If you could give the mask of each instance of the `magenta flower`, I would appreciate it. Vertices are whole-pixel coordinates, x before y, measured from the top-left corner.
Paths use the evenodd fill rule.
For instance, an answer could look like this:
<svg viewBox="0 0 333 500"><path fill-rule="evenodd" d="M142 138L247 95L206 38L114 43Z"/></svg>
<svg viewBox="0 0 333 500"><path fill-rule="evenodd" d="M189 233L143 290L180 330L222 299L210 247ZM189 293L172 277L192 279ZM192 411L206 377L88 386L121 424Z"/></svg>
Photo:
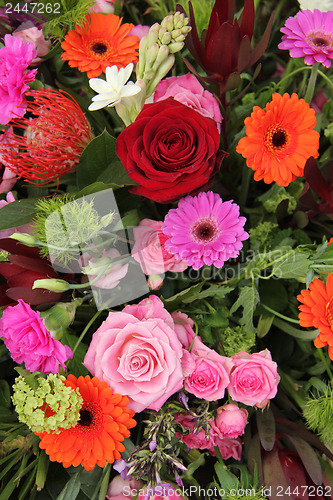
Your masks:
<svg viewBox="0 0 333 500"><path fill-rule="evenodd" d="M242 241L247 239L249 235L243 228L247 218L239 216L239 206L231 201L223 202L218 194L211 192L201 192L197 197L188 196L180 200L177 209L171 209L166 216L162 230L169 238L165 243L165 249L176 255L178 259L185 259L186 263L196 270L205 265L213 265L220 269L228 259L237 257L243 245Z"/></svg>
<svg viewBox="0 0 333 500"><path fill-rule="evenodd" d="M295 17L288 18L284 26L280 31L285 34L282 37L282 42L277 46L281 49L290 50L290 56L294 58L304 57L305 64L311 65L317 62L321 63L326 67L330 67L333 56L333 11L323 12L316 9L313 12L309 10L299 11Z"/></svg>
<svg viewBox="0 0 333 500"><path fill-rule="evenodd" d="M27 71L27 68L38 54L32 42L23 42L22 38L5 34L4 40L5 46L0 49L0 124L8 124L11 119L21 117L25 114L26 108L26 102L24 94L29 88L27 83L34 80L37 70L33 70Z"/></svg>
<svg viewBox="0 0 333 500"><path fill-rule="evenodd" d="M10 352L12 359L19 364L24 363L27 370L34 372L39 371L43 373L58 373L59 369L59 365L64 369L66 368L64 363L73 356L71 349L59 341L52 338L50 333L45 326L39 312L33 311L30 306L20 299L17 305L10 307L6 307L0 320L0 337L3 337L5 345Z"/></svg>

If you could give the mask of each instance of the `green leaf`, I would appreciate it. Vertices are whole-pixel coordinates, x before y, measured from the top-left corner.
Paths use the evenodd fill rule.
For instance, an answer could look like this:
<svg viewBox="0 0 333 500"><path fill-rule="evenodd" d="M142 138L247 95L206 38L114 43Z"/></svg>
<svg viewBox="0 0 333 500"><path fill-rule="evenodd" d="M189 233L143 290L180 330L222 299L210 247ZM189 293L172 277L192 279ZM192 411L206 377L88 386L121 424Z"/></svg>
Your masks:
<svg viewBox="0 0 333 500"><path fill-rule="evenodd" d="M253 316L256 306L259 301L259 294L257 290L254 286L246 286L241 289L240 295L237 300L231 308L230 313L231 314L238 310L239 307L243 307L243 312L242 316L239 323L251 332L255 331L253 323Z"/></svg>
<svg viewBox="0 0 333 500"><path fill-rule="evenodd" d="M105 130L91 141L82 153L79 164L77 168L77 183L80 190L97 181L115 184L119 186L130 185L135 184L128 176L125 170L121 164L115 152L116 140Z"/></svg>
<svg viewBox="0 0 333 500"><path fill-rule="evenodd" d="M319 249L316 255L318 255L318 257L315 256L314 261L318 263L321 262L321 263L330 262L333 266L333 244L331 244L327 246L325 251L324 252L324 253L321 252L322 248L322 247Z"/></svg>
<svg viewBox="0 0 333 500"><path fill-rule="evenodd" d="M224 286L216 285L211 285L208 289L204 290L193 296L183 299L184 304L185 303L190 303L196 300L200 300L208 297L212 297L213 296L218 298L222 298L226 295L233 290L233 287Z"/></svg>
<svg viewBox="0 0 333 500"><path fill-rule="evenodd" d="M214 468L220 483L226 491L229 491L233 489L237 489L239 482L236 476L229 471L226 466L223 466L220 462L216 462Z"/></svg>
<svg viewBox="0 0 333 500"><path fill-rule="evenodd" d="M306 254L300 253L296 251L290 254L283 260L275 265L274 266L273 271L274 275L279 278L288 279L293 279L304 278L308 271L311 262Z"/></svg>
<svg viewBox="0 0 333 500"><path fill-rule="evenodd" d="M11 404L10 389L8 384L5 380L1 379L0 382L0 406L8 408L12 405Z"/></svg>
<svg viewBox="0 0 333 500"><path fill-rule="evenodd" d="M81 484L79 477L79 475L81 471L79 471L73 475L67 483L64 488L58 496L56 500L75 500L78 495L80 490Z"/></svg>
<svg viewBox="0 0 333 500"><path fill-rule="evenodd" d="M85 376L89 373L87 369L82 365L87 350L87 346L81 342L77 348L74 357L67 363L67 367L70 373L74 374L77 377L81 376ZM72 350L74 347L78 339L75 335L72 335L66 332L62 338L62 343L68 345Z"/></svg>
<svg viewBox="0 0 333 500"><path fill-rule="evenodd" d="M294 446L302 462L309 475L314 483L318 485L322 483L322 472L320 463L318 458L315 452L311 446L304 440L298 436L292 436L288 434L288 437Z"/></svg>
<svg viewBox="0 0 333 500"><path fill-rule="evenodd" d="M25 199L23 200L19 200L8 204L1 208L0 230L9 229L9 228L18 227L31 222L36 212L35 205L37 200L33 199Z"/></svg>
<svg viewBox="0 0 333 500"><path fill-rule="evenodd" d="M181 302L184 302L184 300L197 295L200 291L204 283L200 282L196 284L166 299L165 300L162 296L161 298L163 301L166 307L171 310L175 309Z"/></svg>
<svg viewBox="0 0 333 500"><path fill-rule="evenodd" d="M110 183L106 184L103 182L95 182L91 184L90 184L75 194L75 198L78 199L84 196L85 196L105 190L110 189L116 190L124 186L113 183Z"/></svg>
<svg viewBox="0 0 333 500"><path fill-rule="evenodd" d="M273 448L275 443L275 439L276 429L274 417L272 412L270 409L266 410L261 411L257 411L255 412L259 436L262 447L267 451L271 451Z"/></svg>

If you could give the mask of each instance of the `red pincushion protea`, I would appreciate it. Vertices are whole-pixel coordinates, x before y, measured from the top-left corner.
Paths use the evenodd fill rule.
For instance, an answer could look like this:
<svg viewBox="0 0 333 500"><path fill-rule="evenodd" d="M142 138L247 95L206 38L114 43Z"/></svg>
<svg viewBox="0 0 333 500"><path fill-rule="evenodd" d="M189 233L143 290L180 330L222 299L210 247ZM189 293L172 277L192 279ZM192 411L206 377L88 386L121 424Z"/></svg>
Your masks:
<svg viewBox="0 0 333 500"><path fill-rule="evenodd" d="M74 169L77 165L84 149L93 137L90 126L76 101L68 94L62 91L44 89L36 91L32 90L24 94L29 98L27 110L33 116L12 120L11 124L15 127L25 130L23 136L7 132L6 144L0 144L0 155L7 167L28 182L32 183L37 180L47 183Z"/></svg>

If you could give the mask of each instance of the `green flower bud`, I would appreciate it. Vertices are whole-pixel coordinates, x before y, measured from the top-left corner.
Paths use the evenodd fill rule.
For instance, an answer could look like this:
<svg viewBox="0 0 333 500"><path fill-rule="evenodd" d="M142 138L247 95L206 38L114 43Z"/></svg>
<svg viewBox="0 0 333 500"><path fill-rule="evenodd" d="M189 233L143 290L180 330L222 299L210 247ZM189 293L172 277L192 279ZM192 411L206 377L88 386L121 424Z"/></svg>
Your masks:
<svg viewBox="0 0 333 500"><path fill-rule="evenodd" d="M159 23L154 23L156 24L152 25L148 33L146 43L146 47L148 50L151 46L152 45L158 41L159 35L159 31L160 27Z"/></svg>
<svg viewBox="0 0 333 500"><path fill-rule="evenodd" d="M35 389L28 384L23 376L16 377L13 387L14 392L12 398L19 421L24 423L34 432L52 432L59 433L61 428L66 429L75 426L79 418L79 411L82 406L83 400L78 389L74 390L70 387L64 386L65 377L60 375L50 374L45 378L40 376L35 380L36 384Z"/></svg>
<svg viewBox="0 0 333 500"><path fill-rule="evenodd" d="M173 54L180 51L184 46L184 42L176 42L168 45L169 50L170 54Z"/></svg>
<svg viewBox="0 0 333 500"><path fill-rule="evenodd" d="M73 301L68 303L58 303L46 311L45 311L40 314L44 321L45 326L49 330L52 337L59 340L68 327L73 321L75 317L76 309L83 302L81 298L78 298Z"/></svg>
<svg viewBox="0 0 333 500"><path fill-rule="evenodd" d="M160 41L162 45L168 45L171 41L172 37L170 32L166 31L163 35L164 36L160 37Z"/></svg>
<svg viewBox="0 0 333 500"><path fill-rule="evenodd" d="M174 26L174 17L173 15L169 15L164 18L161 23L161 26L166 28L166 30L171 32Z"/></svg>
<svg viewBox="0 0 333 500"><path fill-rule="evenodd" d="M15 233L8 237L10 238L20 242L21 243L27 246L33 247L38 245L38 238L37 238L34 236L27 233L21 233L17 232L19 233Z"/></svg>
<svg viewBox="0 0 333 500"><path fill-rule="evenodd" d="M164 45L159 48L159 50L158 54L152 69L153 72L154 70L154 73L158 70L159 66L166 61L169 55L169 50L168 46ZM154 76L153 74L152 78Z"/></svg>
<svg viewBox="0 0 333 500"><path fill-rule="evenodd" d="M156 43L155 43L147 50L146 55L146 65L145 72L149 71L152 67L157 57L159 50L159 45Z"/></svg>
<svg viewBox="0 0 333 500"><path fill-rule="evenodd" d="M173 54L169 54L169 55L165 61L161 64L156 72L155 76L151 80L147 86L146 95L146 97L149 97L155 90L158 84L166 75L169 72L173 65L175 60L175 56ZM168 45L167 48L169 47Z"/></svg>
<svg viewBox="0 0 333 500"><path fill-rule="evenodd" d="M35 280L32 289L35 289L40 288L60 293L66 291L70 289L70 285L65 281L60 279L53 278L55 279L45 279Z"/></svg>
<svg viewBox="0 0 333 500"><path fill-rule="evenodd" d="M325 128L324 133L325 137L327 137L332 145L333 143L333 123L331 123Z"/></svg>

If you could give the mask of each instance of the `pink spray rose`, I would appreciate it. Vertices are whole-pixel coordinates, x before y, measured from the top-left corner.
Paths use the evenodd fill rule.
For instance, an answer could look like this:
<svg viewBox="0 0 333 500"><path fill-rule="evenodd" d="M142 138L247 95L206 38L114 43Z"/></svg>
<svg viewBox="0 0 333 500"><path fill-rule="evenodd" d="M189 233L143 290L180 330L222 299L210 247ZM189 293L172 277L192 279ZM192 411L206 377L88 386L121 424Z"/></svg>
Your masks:
<svg viewBox="0 0 333 500"><path fill-rule="evenodd" d="M229 377L226 369L226 365L228 358L220 355L215 351L206 347L197 336L194 340L192 349L190 353L195 362L195 366L191 374L185 379L184 384L186 390L197 397L209 401L214 401L223 398L225 393L225 390L229 383Z"/></svg>
<svg viewBox="0 0 333 500"><path fill-rule="evenodd" d="M230 383L228 387L228 391L233 400L240 402L246 405L253 406L255 405L261 408L267 404L268 400L274 398L277 392L277 386L280 380L280 377L277 372L277 364L272 359L269 351L266 349L258 353L249 354L245 352L240 352L232 357L232 362L228 367L228 371L230 379Z"/></svg>
<svg viewBox="0 0 333 500"><path fill-rule="evenodd" d="M246 426L247 422L248 413L246 409L240 408L234 404L225 404L225 405L217 409L217 416L215 420L215 424L221 432L223 436L231 438L236 438L243 434Z"/></svg>
<svg viewBox="0 0 333 500"><path fill-rule="evenodd" d="M195 333L193 329L194 321L185 314L179 311L174 311L171 315L173 319L175 331L184 349L188 350L195 336Z"/></svg>
<svg viewBox="0 0 333 500"><path fill-rule="evenodd" d="M46 55L52 48L52 44L50 40L45 40L42 29L38 29L31 21L26 21L19 26L11 35L20 37L25 42L33 42L34 46L37 51L37 57L34 58L31 63L33 65L37 65L42 61L41 57Z"/></svg>
<svg viewBox="0 0 333 500"><path fill-rule="evenodd" d="M91 10L93 12L110 13L114 13L114 0L96 0L96 3ZM121 0L121 6L123 2Z"/></svg>
<svg viewBox="0 0 333 500"><path fill-rule="evenodd" d="M141 480L129 479L124 479L119 475L113 478L108 487L106 494L106 498L109 500L132 500L137 494L129 494L133 491L139 491L144 484Z"/></svg>
<svg viewBox="0 0 333 500"><path fill-rule="evenodd" d="M153 295L137 304L126 306L122 312L110 312L108 317L94 334L84 360L84 365L93 375L106 382L116 393L127 395L130 401L128 406L136 412L140 412L147 408L158 411L167 399L173 394L182 388L184 379L181 362L183 354L182 346L174 330L174 325L171 315L164 309L162 301L157 297Z"/></svg>
<svg viewBox="0 0 333 500"><path fill-rule="evenodd" d="M195 110L204 116L213 119L216 123L218 129L220 132L220 124L222 120L222 116L217 101L209 91L205 90L195 76L190 73L180 76L174 76L166 78L160 81L154 95L154 102L156 102L172 97L176 100Z"/></svg>
<svg viewBox="0 0 333 500"><path fill-rule="evenodd" d="M12 359L17 363L24 363L27 370L32 372L39 371L43 373L58 373L60 365L64 369L66 368L64 363L73 356L71 349L59 341L52 338L50 333L46 328L39 312L33 311L30 306L20 299L18 299L18 304L14 306L9 306L4 309L2 317L0 320L0 337L4 337L4 342L11 355Z"/></svg>
<svg viewBox="0 0 333 500"><path fill-rule="evenodd" d="M140 265L143 271L146 275L159 274L169 271L181 272L188 267L185 261L177 259L174 254L168 252L165 248L165 241L169 238L163 234L161 229L163 225L163 221L156 221L148 219L143 219L133 231L135 242L132 251L132 256Z"/></svg>
<svg viewBox="0 0 333 500"><path fill-rule="evenodd" d="M150 31L150 27L151 26L138 24L139 25L135 25L129 33L129 35L133 36L137 36L141 39L140 40L145 36L148 35L149 29Z"/></svg>
<svg viewBox="0 0 333 500"><path fill-rule="evenodd" d="M230 458L234 458L236 460L241 460L242 448L242 442L240 438L220 437L217 441L216 445L217 445L221 454L223 460L226 460ZM216 456L215 448L211 448L207 451L209 451L211 455Z"/></svg>
<svg viewBox="0 0 333 500"><path fill-rule="evenodd" d="M176 433L176 437L181 440L186 444L188 448L193 449L208 449L213 448L217 445L217 440L221 437L219 430L216 426L213 419L208 420L210 427L208 438L206 438L205 430L201 429L198 433L194 433L193 430L195 423L192 416L188 414L184 413L175 414L175 421L180 423L184 428L190 430L190 434L184 435L179 432Z"/></svg>
<svg viewBox="0 0 333 500"><path fill-rule="evenodd" d="M121 260L119 261L111 262L115 259L119 258L121 254L114 248L103 250L100 256L95 258L86 252L81 256L80 261L81 266L84 267L85 272L93 286L105 289L111 289L117 287L123 277L124 278L128 270L128 264L122 264ZM103 273L97 281L94 281L103 270L104 269Z"/></svg>

